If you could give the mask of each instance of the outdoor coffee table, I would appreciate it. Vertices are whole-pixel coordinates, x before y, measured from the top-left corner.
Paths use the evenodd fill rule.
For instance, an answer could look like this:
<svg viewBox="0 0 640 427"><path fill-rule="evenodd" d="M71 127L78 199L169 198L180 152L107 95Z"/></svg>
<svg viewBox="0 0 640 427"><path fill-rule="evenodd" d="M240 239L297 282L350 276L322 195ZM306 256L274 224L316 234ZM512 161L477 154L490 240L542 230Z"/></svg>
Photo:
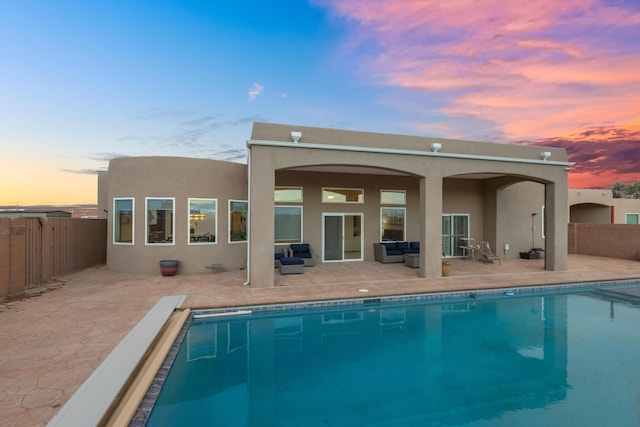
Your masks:
<svg viewBox="0 0 640 427"><path fill-rule="evenodd" d="M408 267L415 268L419 268L420 264L420 254L405 254L404 257L404 261L406 266Z"/></svg>

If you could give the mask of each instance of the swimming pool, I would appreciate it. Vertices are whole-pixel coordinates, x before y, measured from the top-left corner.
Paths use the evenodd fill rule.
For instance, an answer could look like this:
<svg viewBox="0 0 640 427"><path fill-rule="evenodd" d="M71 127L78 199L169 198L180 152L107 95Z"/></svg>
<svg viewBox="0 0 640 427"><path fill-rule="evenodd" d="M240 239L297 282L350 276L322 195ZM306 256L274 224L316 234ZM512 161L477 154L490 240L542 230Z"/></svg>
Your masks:
<svg viewBox="0 0 640 427"><path fill-rule="evenodd" d="M319 308L244 311L224 314L203 312L192 319L146 425L301 426L508 426L523 425L638 426L640 420L640 287L625 286L564 293L469 294L454 299L393 301L376 299Z"/></svg>

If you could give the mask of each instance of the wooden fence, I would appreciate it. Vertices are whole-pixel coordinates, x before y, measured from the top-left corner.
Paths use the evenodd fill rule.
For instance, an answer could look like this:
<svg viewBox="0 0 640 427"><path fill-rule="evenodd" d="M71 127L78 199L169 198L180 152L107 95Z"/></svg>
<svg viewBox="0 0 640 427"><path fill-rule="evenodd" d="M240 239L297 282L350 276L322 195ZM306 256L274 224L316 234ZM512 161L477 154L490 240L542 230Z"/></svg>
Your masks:
<svg viewBox="0 0 640 427"><path fill-rule="evenodd" d="M625 259L639 259L640 245L640 225L630 224L600 224L578 223L570 223L568 229L568 253L586 255Z"/></svg>
<svg viewBox="0 0 640 427"><path fill-rule="evenodd" d="M106 235L107 223L104 219L54 218L0 218L0 297L22 294L28 289L49 281L55 277L92 266L106 263Z"/></svg>

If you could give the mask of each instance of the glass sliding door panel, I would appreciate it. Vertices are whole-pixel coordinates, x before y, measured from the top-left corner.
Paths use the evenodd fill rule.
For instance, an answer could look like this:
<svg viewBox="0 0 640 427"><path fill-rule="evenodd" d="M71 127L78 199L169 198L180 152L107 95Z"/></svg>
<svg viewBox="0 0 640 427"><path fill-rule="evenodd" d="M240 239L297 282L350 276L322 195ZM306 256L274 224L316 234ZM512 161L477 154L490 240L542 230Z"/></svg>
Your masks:
<svg viewBox="0 0 640 427"><path fill-rule="evenodd" d="M343 259L343 216L330 216L328 215L324 217L324 255L323 259L326 261L337 261Z"/></svg>

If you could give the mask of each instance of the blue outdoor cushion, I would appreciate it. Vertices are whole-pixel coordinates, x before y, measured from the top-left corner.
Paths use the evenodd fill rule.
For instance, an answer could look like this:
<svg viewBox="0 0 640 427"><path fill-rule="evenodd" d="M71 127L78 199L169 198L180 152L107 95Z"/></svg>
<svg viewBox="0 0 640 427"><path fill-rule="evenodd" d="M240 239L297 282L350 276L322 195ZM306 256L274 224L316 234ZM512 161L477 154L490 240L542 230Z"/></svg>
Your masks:
<svg viewBox="0 0 640 427"><path fill-rule="evenodd" d="M291 265L304 264L304 260L302 258L298 257L284 257L280 259L281 266L282 265Z"/></svg>
<svg viewBox="0 0 640 427"><path fill-rule="evenodd" d="M420 242L410 242L410 244L409 245L411 250L418 250L419 252L420 246Z"/></svg>
<svg viewBox="0 0 640 427"><path fill-rule="evenodd" d="M294 257L311 258L311 254L309 246L309 244L303 243L301 244L291 244L290 247L291 251L292 249L293 255Z"/></svg>
<svg viewBox="0 0 640 427"><path fill-rule="evenodd" d="M281 259L285 257L284 253L275 253L274 255L274 259Z"/></svg>
<svg viewBox="0 0 640 427"><path fill-rule="evenodd" d="M387 255L388 254L390 250L397 250L397 246L395 242L390 242L392 243L382 243L383 247L384 245L387 251Z"/></svg>
<svg viewBox="0 0 640 427"><path fill-rule="evenodd" d="M406 242L398 242L396 243L398 251L399 250L404 251L409 249L409 245L408 242L404 241Z"/></svg>

